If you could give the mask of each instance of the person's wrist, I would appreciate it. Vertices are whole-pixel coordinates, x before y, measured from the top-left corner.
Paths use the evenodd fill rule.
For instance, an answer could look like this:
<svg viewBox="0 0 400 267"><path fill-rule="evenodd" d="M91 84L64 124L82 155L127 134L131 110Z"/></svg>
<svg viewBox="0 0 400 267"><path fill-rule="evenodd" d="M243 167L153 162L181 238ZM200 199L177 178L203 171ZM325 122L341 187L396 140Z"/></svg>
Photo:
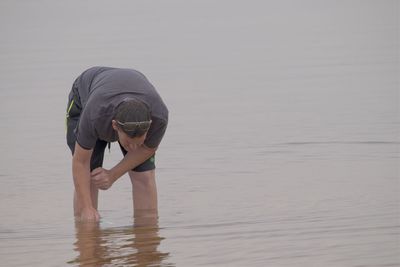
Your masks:
<svg viewBox="0 0 400 267"><path fill-rule="evenodd" d="M85 204L87 205L82 205L82 210L87 210L94 209L94 207L90 204Z"/></svg>
<svg viewBox="0 0 400 267"><path fill-rule="evenodd" d="M93 207L92 202L90 198L91 197L83 197L85 198L81 198L79 202L79 206L81 207L81 210L86 209L94 208ZM79 201L79 198L78 199Z"/></svg>
<svg viewBox="0 0 400 267"><path fill-rule="evenodd" d="M111 169L110 168L109 173L110 177L112 181L113 184L118 178L119 178L117 174L114 169L115 168Z"/></svg>

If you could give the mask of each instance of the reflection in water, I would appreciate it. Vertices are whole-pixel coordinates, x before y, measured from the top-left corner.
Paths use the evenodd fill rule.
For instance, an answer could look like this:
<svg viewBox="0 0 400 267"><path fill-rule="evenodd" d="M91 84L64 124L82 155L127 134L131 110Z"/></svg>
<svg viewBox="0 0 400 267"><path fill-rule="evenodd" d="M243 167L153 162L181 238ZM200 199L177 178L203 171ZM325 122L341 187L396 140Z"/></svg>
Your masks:
<svg viewBox="0 0 400 267"><path fill-rule="evenodd" d="M174 265L162 262L168 257L169 253L163 253L157 250L160 243L164 238L160 237L157 218L136 217L133 226L118 227L110 228L101 228L98 223L76 223L76 236L75 249L79 254L77 258L67 263L79 266L170 266Z"/></svg>

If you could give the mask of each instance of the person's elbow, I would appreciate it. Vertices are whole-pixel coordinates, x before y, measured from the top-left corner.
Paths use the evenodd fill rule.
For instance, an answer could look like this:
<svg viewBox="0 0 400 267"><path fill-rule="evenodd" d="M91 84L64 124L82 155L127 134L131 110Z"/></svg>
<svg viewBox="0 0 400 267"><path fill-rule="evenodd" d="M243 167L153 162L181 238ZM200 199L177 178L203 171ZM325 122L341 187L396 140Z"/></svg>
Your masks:
<svg viewBox="0 0 400 267"><path fill-rule="evenodd" d="M83 148L77 143L76 142L75 149L74 153L72 159L73 170L76 167L88 168L90 166L90 162L91 158L92 150L88 150Z"/></svg>
<svg viewBox="0 0 400 267"><path fill-rule="evenodd" d="M143 143L142 148L146 154L149 154L150 156L154 154L156 151L158 147L152 148L149 147L144 144Z"/></svg>
<svg viewBox="0 0 400 267"><path fill-rule="evenodd" d="M72 164L74 168L74 166L76 167L80 167L89 166L90 162L90 158L89 160L81 157L73 156L72 159Z"/></svg>

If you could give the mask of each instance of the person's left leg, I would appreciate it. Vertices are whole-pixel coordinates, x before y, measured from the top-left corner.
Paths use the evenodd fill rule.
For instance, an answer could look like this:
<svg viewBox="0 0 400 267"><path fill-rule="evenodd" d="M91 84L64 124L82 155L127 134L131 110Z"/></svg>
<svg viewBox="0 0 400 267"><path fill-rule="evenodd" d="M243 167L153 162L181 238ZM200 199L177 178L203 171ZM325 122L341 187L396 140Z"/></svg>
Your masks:
<svg viewBox="0 0 400 267"><path fill-rule="evenodd" d="M157 190L156 186L155 175L155 169L146 171L139 172L133 171L129 171L129 174L132 184L133 204L135 217L141 216L142 211L146 211L148 215L150 210L153 215L157 216L158 210Z"/></svg>
<svg viewBox="0 0 400 267"><path fill-rule="evenodd" d="M128 172L131 180L132 186L134 217L136 218L144 216L148 217L150 213L152 217L158 217L158 210L157 191L155 177L155 154L148 159L144 162ZM120 144L121 150L125 157L127 152Z"/></svg>

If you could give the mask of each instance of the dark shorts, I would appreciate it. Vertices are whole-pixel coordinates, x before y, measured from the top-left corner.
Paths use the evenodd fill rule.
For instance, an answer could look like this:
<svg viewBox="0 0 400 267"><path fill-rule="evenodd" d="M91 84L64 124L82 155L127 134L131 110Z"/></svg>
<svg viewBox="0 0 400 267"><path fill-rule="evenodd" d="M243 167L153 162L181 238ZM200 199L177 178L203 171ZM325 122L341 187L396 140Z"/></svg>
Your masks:
<svg viewBox="0 0 400 267"><path fill-rule="evenodd" d="M70 93L67 107L66 122L66 135L67 143L73 155L75 146L76 139L75 130L79 122L79 118L81 113L81 107L79 97L75 92L74 87ZM93 170L98 167L102 167L103 163L105 149L106 149L108 142L98 139L93 150L92 157L91 155L90 169ZM155 155L136 167L131 170L137 172L142 172L155 169ZM128 152L120 145L121 150L124 156Z"/></svg>

